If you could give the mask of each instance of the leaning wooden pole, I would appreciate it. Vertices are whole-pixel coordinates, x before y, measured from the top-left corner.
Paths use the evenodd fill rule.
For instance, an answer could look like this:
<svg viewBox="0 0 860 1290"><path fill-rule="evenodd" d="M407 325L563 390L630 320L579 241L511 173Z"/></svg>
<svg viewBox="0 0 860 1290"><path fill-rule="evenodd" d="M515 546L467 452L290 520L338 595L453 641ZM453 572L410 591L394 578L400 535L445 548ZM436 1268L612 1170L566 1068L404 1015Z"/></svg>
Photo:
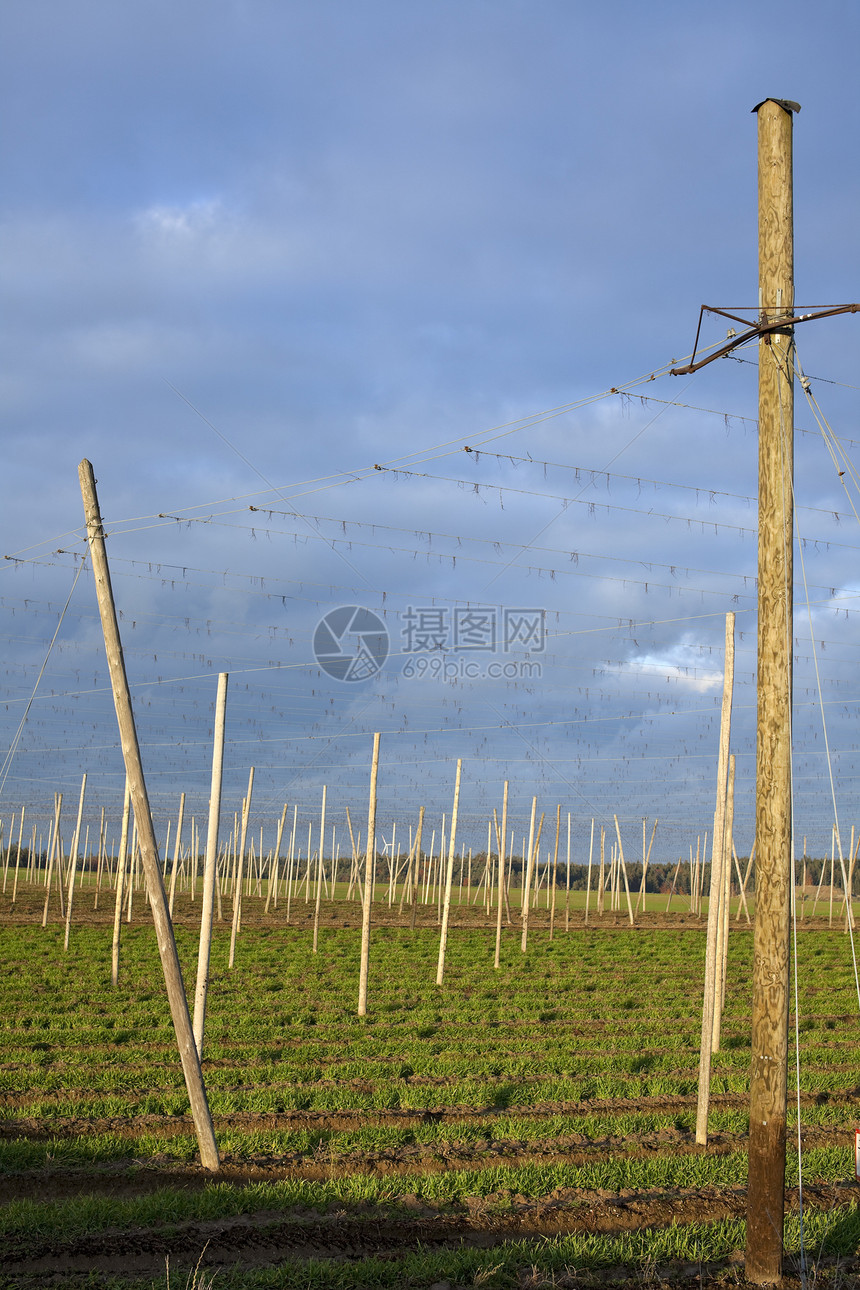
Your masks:
<svg viewBox="0 0 860 1290"><path fill-rule="evenodd" d="M720 892L723 886L723 864L731 864L731 852L726 850L725 826L726 792L730 741L733 686L735 614L730 612L726 614L725 627L724 675L717 773L717 783L711 863L700 1052L696 1131L697 1145L706 1145L708 1140L708 1118L716 991L720 906Z"/></svg>
<svg viewBox="0 0 860 1290"><path fill-rule="evenodd" d="M753 1284L776 1284L782 1276L789 993L791 819L791 746L793 571L793 334L787 328L761 336L759 347L758 704L756 782L756 888L754 943L746 1277ZM761 321L790 317L793 307L792 115L799 105L769 98L757 106L758 132L759 282Z"/></svg>
<svg viewBox="0 0 860 1290"><path fill-rule="evenodd" d="M86 458L79 465L79 477L86 518L88 539L123 755L127 772L142 858L169 1003L203 1166L213 1172L219 1170L219 1155L192 1028L178 956L161 875L157 847L141 760L112 591L103 530L92 466Z"/></svg>
<svg viewBox="0 0 860 1290"><path fill-rule="evenodd" d="M198 1055L202 1061L209 972L216 876L217 849L220 820L228 674L220 672L216 696L212 767L206 847L205 851L200 933L193 1022L193 1031Z"/></svg>

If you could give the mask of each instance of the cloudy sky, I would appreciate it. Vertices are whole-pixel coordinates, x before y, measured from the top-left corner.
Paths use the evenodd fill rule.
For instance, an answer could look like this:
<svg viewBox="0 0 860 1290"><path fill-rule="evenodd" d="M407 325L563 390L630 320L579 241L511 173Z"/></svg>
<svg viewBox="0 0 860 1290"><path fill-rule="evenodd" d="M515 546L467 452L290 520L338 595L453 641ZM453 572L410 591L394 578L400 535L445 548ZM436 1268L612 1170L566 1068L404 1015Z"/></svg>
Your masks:
<svg viewBox="0 0 860 1290"><path fill-rule="evenodd" d="M726 612L738 615L734 727L738 850L749 850L754 790L756 347L680 379L666 369L691 351L700 305L756 306L756 104L769 95L794 99L797 302L821 307L859 299L856 59L860 15L852 3L761 6L527 0L366 0L6 1L0 59L3 108L0 263L3 296L4 620L3 771L0 816L26 805L43 822L57 790L73 802L87 770L89 819L118 806L123 774L88 561L77 467L85 456L95 468L150 791L161 834L183 791L199 821L206 814L216 674L230 672L224 814L237 811L253 764L255 820L269 829L285 801L310 820L326 783L332 822L363 818L373 731L382 731L380 829L406 831L423 803L439 828L462 757L464 842L479 849L507 778L518 837L532 804L571 816L576 859L587 852L591 818L614 833L614 814L635 856L643 817L660 819L657 859L683 854L712 823ZM828 760L845 837L856 815L859 545L849 463L858 438L857 318L846 316L798 329L798 352L837 456L798 389L796 661L797 830L820 855L833 823ZM358 681L331 677L313 654L317 623L344 605L381 618L389 643ZM703 340L716 345L729 324L711 317Z"/></svg>

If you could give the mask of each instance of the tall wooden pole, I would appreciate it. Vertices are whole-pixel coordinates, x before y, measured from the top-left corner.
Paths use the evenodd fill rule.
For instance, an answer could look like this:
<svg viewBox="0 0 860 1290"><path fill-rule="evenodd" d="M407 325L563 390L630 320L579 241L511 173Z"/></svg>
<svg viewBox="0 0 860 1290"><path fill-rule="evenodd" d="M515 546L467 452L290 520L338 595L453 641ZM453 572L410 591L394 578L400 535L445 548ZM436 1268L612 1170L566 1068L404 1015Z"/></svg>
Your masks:
<svg viewBox="0 0 860 1290"><path fill-rule="evenodd" d="M93 470L87 459L79 464L79 477L85 512L89 545L121 742L165 983L203 1167L211 1171L219 1171L219 1155L191 1024L183 980L161 875L158 853L134 720L114 602Z"/></svg>
<svg viewBox="0 0 860 1290"><path fill-rule="evenodd" d="M787 329L762 337L759 344L758 704L756 814L756 888L754 945L746 1277L753 1284L778 1284L782 1274L789 991L791 806L791 736L793 577L793 335ZM761 317L769 322L792 315L793 303L792 115L799 105L769 98L756 107L758 122L759 278Z"/></svg>
<svg viewBox="0 0 860 1290"><path fill-rule="evenodd" d="M198 1055L202 1061L210 959L216 876L217 848L221 806L223 759L225 735L228 673L220 673L217 687L213 745L213 753L202 898L201 922L193 1022L193 1029Z"/></svg>

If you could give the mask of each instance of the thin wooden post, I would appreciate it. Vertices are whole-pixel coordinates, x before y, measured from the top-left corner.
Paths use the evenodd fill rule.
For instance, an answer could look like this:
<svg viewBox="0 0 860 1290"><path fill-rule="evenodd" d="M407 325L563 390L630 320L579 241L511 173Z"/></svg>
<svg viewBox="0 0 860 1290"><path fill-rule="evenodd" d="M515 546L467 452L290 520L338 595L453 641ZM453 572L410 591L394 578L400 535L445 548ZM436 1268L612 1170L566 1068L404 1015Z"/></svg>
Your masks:
<svg viewBox="0 0 860 1290"><path fill-rule="evenodd" d="M380 732L374 734L370 781L365 869L362 915L362 931L358 1007L358 1016L365 1016L367 1011L371 909L373 886L373 870L375 866L375 842L377 785L380 739Z"/></svg>
<svg viewBox="0 0 860 1290"><path fill-rule="evenodd" d="M76 823L71 850L69 872L69 881L66 914L64 949L67 953L69 946L71 918L77 867L78 847L87 777L85 772L82 779Z"/></svg>
<svg viewBox="0 0 860 1290"><path fill-rule="evenodd" d="M733 843L732 852L735 872L737 877L739 889L739 909L738 918L740 915L740 908L743 908L747 923L750 924L751 920L746 898L744 881L740 869L736 848Z"/></svg>
<svg viewBox="0 0 860 1290"><path fill-rule="evenodd" d="M217 686L213 742L213 753L202 898L201 921L194 1008L193 1030L198 1056L202 1060L209 973L216 876L217 847L220 819L228 673L220 673Z"/></svg>
<svg viewBox="0 0 860 1290"><path fill-rule="evenodd" d="M15 869L11 902L12 906L16 904L20 867L21 847L25 807L22 807ZM33 852L35 848L31 844L30 851L29 862L32 866L33 860ZM11 828L10 830L10 843L11 841Z"/></svg>
<svg viewBox="0 0 860 1290"><path fill-rule="evenodd" d="M643 914L646 910L645 899L645 887L647 871L649 865L651 852L658 822L656 819L646 853L645 846L646 821L643 817L643 869L641 886L634 913L638 913L641 899Z"/></svg>
<svg viewBox="0 0 860 1290"><path fill-rule="evenodd" d="M202 1166L211 1171L219 1170L218 1150L193 1034L182 976L162 881L157 848L132 709L110 579L104 537L92 465L85 459L78 468L87 524L88 538L123 753L133 802L149 896L172 1018L198 1140Z"/></svg>
<svg viewBox="0 0 860 1290"><path fill-rule="evenodd" d="M725 622L724 675L717 771L717 784L712 845L700 1051L696 1135L698 1145L706 1145L708 1138L708 1116L710 1092L711 1060L713 1044L720 917L720 894L723 884L723 864L731 864L725 842L726 792L731 726L733 678L735 614L728 612Z"/></svg>
<svg viewBox="0 0 860 1290"><path fill-rule="evenodd" d="M586 900L584 920L585 924L588 925L592 875L593 852L594 838L594 817L592 817L590 833L590 840L587 876Z"/></svg>
<svg viewBox="0 0 860 1290"><path fill-rule="evenodd" d="M528 937L531 888L536 852L539 846L540 830L535 841L535 821L537 797L534 795L531 810L528 849L528 854L523 856L523 861L526 866L523 882L521 952L526 954ZM541 826L544 817L542 813Z"/></svg>
<svg viewBox="0 0 860 1290"><path fill-rule="evenodd" d="M509 782L505 780L503 792L502 819L501 831L497 833L498 865L498 890L496 940L494 962L494 969L500 969L500 955L503 909L505 890L505 863L507 816Z"/></svg>
<svg viewBox="0 0 860 1290"><path fill-rule="evenodd" d="M237 936L240 929L245 846L254 776L254 766L250 770L247 794L243 804L239 850L237 862L235 886L233 894L233 904L230 947L229 953L228 968L233 968L235 959L235 949Z"/></svg>
<svg viewBox="0 0 860 1290"><path fill-rule="evenodd" d="M559 843L560 839L561 811L560 802L557 806L557 815L556 832L552 876L552 887L550 919L549 939L552 941L554 937L554 930L556 899L557 878Z"/></svg>
<svg viewBox="0 0 860 1290"><path fill-rule="evenodd" d="M757 845L753 983L747 1231L745 1276L755 1284L774 1284L782 1275L789 996L791 811L791 741L793 573L793 334L787 328L761 337L759 347L758 694L756 836ZM793 312L792 113L798 105L767 98L758 107L759 287L762 320L777 321Z"/></svg>
<svg viewBox="0 0 860 1290"><path fill-rule="evenodd" d="M568 811L567 820L567 844L566 867L566 886L565 909L565 930L569 932L570 916L570 890L571 868L571 813Z"/></svg>
<svg viewBox="0 0 860 1290"><path fill-rule="evenodd" d="M277 909L278 892L279 856L288 808L288 802L284 804L278 827L275 848L269 878L269 883L266 903L264 913L268 915L274 893L274 908Z"/></svg>
<svg viewBox="0 0 860 1290"><path fill-rule="evenodd" d="M13 810L9 831L9 837L4 857L3 876L3 894L5 894L9 867L11 862L11 850L15 821L15 815ZM0 820L0 854L2 854L2 844L3 824ZM23 817L23 807L22 809L22 819Z"/></svg>
<svg viewBox="0 0 860 1290"><path fill-rule="evenodd" d="M733 850L733 830L735 763L734 755L729 756L722 862L723 878L720 897L720 920L718 929L714 1010L713 1015L712 1052L717 1053L720 1047L722 1014L724 1009L730 917L731 875L731 857Z"/></svg>
<svg viewBox="0 0 860 1290"><path fill-rule="evenodd" d="M439 949L436 980L437 987L443 984L452 888L456 837L462 761L458 758L456 772L453 807L451 819L448 857L446 870ZM462 873L462 857L461 859L461 875Z"/></svg>
<svg viewBox="0 0 860 1290"><path fill-rule="evenodd" d="M807 868L807 839L804 835L803 859L802 882L801 909L801 922L805 921L806 911Z"/></svg>
<svg viewBox="0 0 860 1290"><path fill-rule="evenodd" d="M423 804L419 810L419 818L414 846L415 852L415 868L411 892L411 904L410 927L414 930L416 922L420 877L421 845L425 808Z"/></svg>
<svg viewBox="0 0 860 1290"><path fill-rule="evenodd" d="M322 796L319 841L317 884L313 930L313 954L318 953L318 935L322 887L324 856L325 830L326 800L327 787L323 784Z"/></svg>
<svg viewBox="0 0 860 1290"><path fill-rule="evenodd" d="M120 938L128 840L128 831L130 811L130 788L128 776L126 774L124 793L121 832L117 866L114 918L112 945L112 986L115 990L118 985Z"/></svg>
<svg viewBox="0 0 860 1290"><path fill-rule="evenodd" d="M614 819L618 843L619 857L619 863L624 883L630 925L634 925L634 918L632 905L629 888L628 878L621 839L620 830L617 815L614 815ZM620 906L620 891L619 893L619 908Z"/></svg>
<svg viewBox="0 0 860 1290"><path fill-rule="evenodd" d="M59 833L59 825L63 798L63 794L55 794L55 805L53 830L49 846L49 854L45 884L46 890L42 921L42 928L46 927L55 854L60 844Z"/></svg>
<svg viewBox="0 0 860 1290"><path fill-rule="evenodd" d="M172 918L173 915L177 871L181 849L181 837L183 822L186 797L185 792L181 792L175 839L169 891L169 911Z"/></svg>
<svg viewBox="0 0 860 1290"><path fill-rule="evenodd" d="M297 804L294 804L294 809L293 820L290 838L288 858L287 895L286 922L290 922L295 859L294 848L297 824Z"/></svg>
<svg viewBox="0 0 860 1290"><path fill-rule="evenodd" d="M597 904L597 911L600 916L603 916L605 905L605 826L601 824L600 833L600 859L598 881Z"/></svg>
<svg viewBox="0 0 860 1290"><path fill-rule="evenodd" d="M105 834L105 807L102 805L100 816L99 844L97 865L96 888L94 899L94 910L98 908L98 902L101 889L102 878L105 855L105 845L106 841Z"/></svg>

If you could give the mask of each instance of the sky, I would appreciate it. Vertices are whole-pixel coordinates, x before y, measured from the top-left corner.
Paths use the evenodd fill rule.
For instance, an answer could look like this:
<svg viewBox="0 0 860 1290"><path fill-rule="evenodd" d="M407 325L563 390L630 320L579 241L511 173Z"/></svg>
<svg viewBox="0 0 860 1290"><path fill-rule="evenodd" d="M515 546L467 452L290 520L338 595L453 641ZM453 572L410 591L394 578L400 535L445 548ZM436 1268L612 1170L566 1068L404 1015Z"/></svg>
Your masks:
<svg viewBox="0 0 860 1290"><path fill-rule="evenodd" d="M659 821L653 859L685 857L713 824L726 616L737 614L733 730L737 851L749 853L754 809L757 354L754 344L687 377L668 372L691 352L701 304L753 311L757 304L756 105L769 96L794 100L796 301L821 308L859 299L856 53L860 15L852 3L763 7L518 0L141 2L6 0L0 46L3 532L0 818L6 830L20 808L45 837L55 791L63 793L67 833L86 771L85 821L95 835L103 806L115 833L124 777L85 536L77 463L94 464L149 793L160 838L186 791L188 815L205 831L217 674L229 673L222 830L230 826L255 767L252 821L268 848L284 803L306 830L326 785L334 846L346 852L346 810L365 829L372 733L380 731L379 828L384 845L405 843L423 804L439 837L461 759L460 841L480 851L507 780L516 851L536 796L552 846L557 805L578 862L588 858L592 820L637 859L644 820ZM858 444L857 318L849 315L798 327L797 348L816 405L796 390L795 823L798 850L824 854L837 817L846 849L857 806L858 541L850 459ZM354 680L325 671L318 625L331 612L334 648L364 667ZM719 345L730 323L708 315L701 343Z"/></svg>

